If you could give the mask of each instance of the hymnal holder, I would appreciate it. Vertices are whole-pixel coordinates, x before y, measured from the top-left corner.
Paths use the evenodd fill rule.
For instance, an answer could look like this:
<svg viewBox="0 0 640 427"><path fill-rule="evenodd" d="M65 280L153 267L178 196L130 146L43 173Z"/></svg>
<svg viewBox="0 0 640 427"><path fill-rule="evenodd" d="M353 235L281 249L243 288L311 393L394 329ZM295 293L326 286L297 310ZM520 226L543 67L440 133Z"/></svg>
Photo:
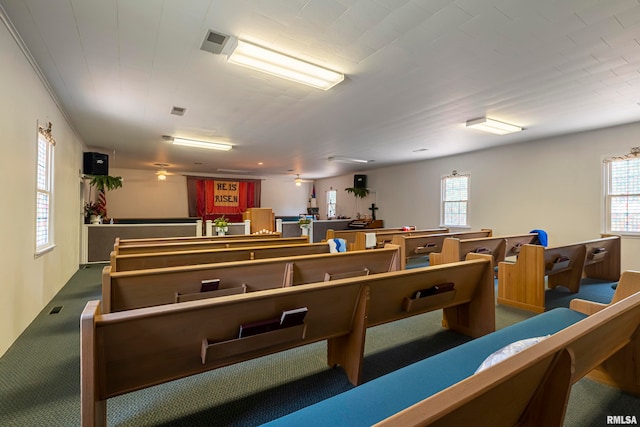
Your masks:
<svg viewBox="0 0 640 427"><path fill-rule="evenodd" d="M213 291L192 293L186 294L181 294L176 292L174 301L177 303L182 302L199 300L230 295L241 294L246 293L247 289L247 285L245 284L240 285L242 286L230 288L225 288Z"/></svg>
<svg viewBox="0 0 640 427"><path fill-rule="evenodd" d="M435 251L437 248L437 244L433 243L429 243L424 246L417 247L414 249L414 253L416 254L429 253Z"/></svg>
<svg viewBox="0 0 640 427"><path fill-rule="evenodd" d="M367 268L362 268L364 269L354 271L339 273L330 273L326 272L324 277L324 281L339 280L339 279L352 278L364 276L368 276L371 271Z"/></svg>
<svg viewBox="0 0 640 427"><path fill-rule="evenodd" d="M207 339L203 339L201 347L201 359L203 364L220 362L238 356L251 353L258 355L263 354L259 351L261 350L295 341L304 340L306 332L306 323L300 325L284 328L245 337L219 342L211 342Z"/></svg>
<svg viewBox="0 0 640 427"><path fill-rule="evenodd" d="M555 261L548 266L547 270L550 270L556 272L568 268L571 261L568 257L558 256Z"/></svg>
<svg viewBox="0 0 640 427"><path fill-rule="evenodd" d="M590 260L595 261L603 259L607 256L608 252L605 248L594 248L586 257Z"/></svg>
<svg viewBox="0 0 640 427"><path fill-rule="evenodd" d="M441 307L448 302L454 299L456 293L455 288L453 283L446 283L441 285L437 285L431 288L415 292L412 297L405 297L402 304L402 307L405 312L417 311L421 311L426 309L437 308Z"/></svg>

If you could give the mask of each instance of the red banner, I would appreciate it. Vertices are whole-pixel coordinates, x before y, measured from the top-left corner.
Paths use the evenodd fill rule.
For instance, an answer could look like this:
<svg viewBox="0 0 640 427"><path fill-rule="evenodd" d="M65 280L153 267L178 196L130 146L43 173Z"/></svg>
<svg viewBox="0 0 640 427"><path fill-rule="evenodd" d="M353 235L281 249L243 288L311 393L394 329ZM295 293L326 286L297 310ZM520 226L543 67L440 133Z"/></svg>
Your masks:
<svg viewBox="0 0 640 427"><path fill-rule="evenodd" d="M241 222L241 214L249 208L256 207L256 183L252 181L234 181L224 180L200 179L196 181L196 203L198 216L208 219L212 219L224 215L234 222Z"/></svg>

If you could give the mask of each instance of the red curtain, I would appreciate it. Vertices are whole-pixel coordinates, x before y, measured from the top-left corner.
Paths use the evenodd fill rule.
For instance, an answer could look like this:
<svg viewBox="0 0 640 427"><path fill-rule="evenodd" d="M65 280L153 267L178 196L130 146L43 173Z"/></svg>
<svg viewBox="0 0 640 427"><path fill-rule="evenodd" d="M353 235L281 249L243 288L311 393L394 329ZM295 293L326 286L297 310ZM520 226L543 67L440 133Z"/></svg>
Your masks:
<svg viewBox="0 0 640 427"><path fill-rule="evenodd" d="M189 198L195 200L189 200L190 210L195 209L194 215L205 219L205 220L218 218L223 215L232 222L241 222L243 212L252 207L260 207L260 180L240 180L220 179L214 178L210 179L206 179L195 177L188 177L188 184L191 188L195 187L193 192L189 192Z"/></svg>

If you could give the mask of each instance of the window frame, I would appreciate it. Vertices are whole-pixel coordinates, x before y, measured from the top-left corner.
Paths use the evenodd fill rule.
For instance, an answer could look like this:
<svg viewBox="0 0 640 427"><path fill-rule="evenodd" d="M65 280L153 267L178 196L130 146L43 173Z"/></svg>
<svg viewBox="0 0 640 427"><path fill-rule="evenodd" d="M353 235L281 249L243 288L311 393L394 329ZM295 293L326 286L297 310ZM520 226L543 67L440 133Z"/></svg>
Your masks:
<svg viewBox="0 0 640 427"><path fill-rule="evenodd" d="M470 220L469 222L470 214L469 210L470 188L470 174L467 173L461 174L454 170L452 174L441 177L440 215L440 227L459 228L470 228ZM456 200L450 200L446 199L447 195L446 185L448 179L458 179L461 178L466 178L466 199ZM447 224L446 217L446 205L453 202L458 203L463 201L465 208L464 221L464 225L456 224Z"/></svg>
<svg viewBox="0 0 640 427"><path fill-rule="evenodd" d="M54 188L54 177L55 141L51 136L51 123L47 130L39 126L36 141L36 172L35 176L36 180L35 187L35 237L34 241L35 247L35 256L37 257L51 250L55 247L54 238L53 222ZM45 211L46 216L43 223L41 212L40 201L42 196L46 196L47 201ZM43 232L42 227L45 227L44 233L45 239L42 241ZM44 156L44 164L41 165L42 156ZM44 146L44 153L41 152Z"/></svg>
<svg viewBox="0 0 640 427"><path fill-rule="evenodd" d="M337 190L331 189L326 191L326 198L327 219L338 216L337 215ZM331 193L335 194L334 195L334 203L331 203L329 199ZM333 216L329 214L332 213L331 206L333 206Z"/></svg>
<svg viewBox="0 0 640 427"><path fill-rule="evenodd" d="M611 157L603 161L603 189L604 215L603 226L605 234L615 234L623 236L640 237L640 225L637 231L629 231L628 227L624 230L613 230L612 225L612 201L617 197L640 197L640 192L628 192L614 193L613 190L614 179L612 175L613 171L613 165L619 162L637 162L637 167L640 171L640 152L632 150L630 154L622 156ZM628 215L628 210L624 212Z"/></svg>

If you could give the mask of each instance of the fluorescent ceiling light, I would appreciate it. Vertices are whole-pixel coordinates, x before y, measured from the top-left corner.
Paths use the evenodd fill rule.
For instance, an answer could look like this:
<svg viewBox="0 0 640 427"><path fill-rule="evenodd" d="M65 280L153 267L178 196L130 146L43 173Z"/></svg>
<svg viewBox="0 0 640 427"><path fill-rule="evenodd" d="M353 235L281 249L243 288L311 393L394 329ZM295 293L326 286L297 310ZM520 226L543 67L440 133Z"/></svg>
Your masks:
<svg viewBox="0 0 640 427"><path fill-rule="evenodd" d="M344 74L333 71L295 58L242 40L237 40L237 45L228 57L228 61L232 63L267 73L276 76L324 90L327 90L344 80Z"/></svg>
<svg viewBox="0 0 640 427"><path fill-rule="evenodd" d="M173 144L178 145L191 147L211 149L226 151L232 150L232 145L224 143L203 141L194 140L179 138L173 138Z"/></svg>
<svg viewBox="0 0 640 427"><path fill-rule="evenodd" d="M247 170L233 169L221 168L217 168L216 172L229 173L243 173L247 174L252 172L253 171Z"/></svg>
<svg viewBox="0 0 640 427"><path fill-rule="evenodd" d="M373 160L366 160L362 159L352 158L341 156L332 156L327 159L330 161L332 161L344 163L353 163L364 164L373 162Z"/></svg>
<svg viewBox="0 0 640 427"><path fill-rule="evenodd" d="M477 119L466 121L466 127L475 129L495 134L502 135L512 133L519 132L523 130L521 127L514 125L498 121L490 118L483 117Z"/></svg>

